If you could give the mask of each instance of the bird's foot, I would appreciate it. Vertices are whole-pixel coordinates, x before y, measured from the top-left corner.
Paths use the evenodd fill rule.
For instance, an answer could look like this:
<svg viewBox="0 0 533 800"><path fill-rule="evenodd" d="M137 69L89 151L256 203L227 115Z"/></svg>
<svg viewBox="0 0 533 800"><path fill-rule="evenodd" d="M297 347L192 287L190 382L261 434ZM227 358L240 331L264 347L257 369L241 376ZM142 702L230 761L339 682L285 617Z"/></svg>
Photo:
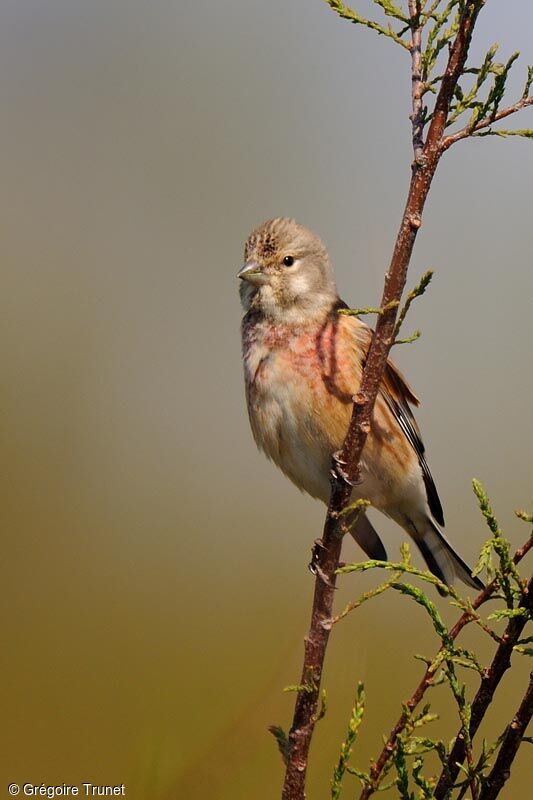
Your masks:
<svg viewBox="0 0 533 800"><path fill-rule="evenodd" d="M320 577L323 583L330 587L335 588L320 566L320 560L321 552L326 549L324 545L320 539L316 539L313 544L311 561L308 565L310 572L314 575Z"/></svg>
<svg viewBox="0 0 533 800"><path fill-rule="evenodd" d="M311 573L315 575L317 574L317 568L319 564L321 550L322 551L326 549L324 545L320 539L315 539L313 544L311 560L308 566Z"/></svg>
<svg viewBox="0 0 533 800"><path fill-rule="evenodd" d="M346 469L347 463L342 457L342 452L339 450L333 453L333 461L335 466L331 471L331 475L333 479L341 479L348 485L353 487L360 484L362 480L355 480L351 477Z"/></svg>

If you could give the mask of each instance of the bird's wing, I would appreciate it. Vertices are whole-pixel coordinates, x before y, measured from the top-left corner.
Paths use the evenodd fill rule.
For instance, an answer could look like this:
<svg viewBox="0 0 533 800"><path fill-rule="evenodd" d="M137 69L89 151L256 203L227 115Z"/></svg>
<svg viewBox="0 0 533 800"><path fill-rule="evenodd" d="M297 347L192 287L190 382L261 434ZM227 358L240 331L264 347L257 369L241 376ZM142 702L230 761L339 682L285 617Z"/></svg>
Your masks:
<svg viewBox="0 0 533 800"><path fill-rule="evenodd" d="M425 450L419 428L413 415L410 405L419 406L419 400L394 362L389 358L381 385L380 392L392 412L404 434L416 453L421 468L429 506L434 518L440 525L444 527L444 519L442 507L432 476L425 458ZM366 324L356 317L345 317L353 326L354 334L363 347L362 357L364 363L373 331Z"/></svg>

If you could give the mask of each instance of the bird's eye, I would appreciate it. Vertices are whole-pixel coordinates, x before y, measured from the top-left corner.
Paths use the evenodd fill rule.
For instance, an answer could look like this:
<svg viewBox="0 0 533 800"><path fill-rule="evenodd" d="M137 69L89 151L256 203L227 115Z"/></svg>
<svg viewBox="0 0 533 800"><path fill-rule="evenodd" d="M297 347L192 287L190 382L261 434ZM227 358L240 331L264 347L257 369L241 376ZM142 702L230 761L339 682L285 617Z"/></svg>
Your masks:
<svg viewBox="0 0 533 800"><path fill-rule="evenodd" d="M285 256L283 260L283 264L288 267L292 266L294 263L294 257L289 255L287 256Z"/></svg>

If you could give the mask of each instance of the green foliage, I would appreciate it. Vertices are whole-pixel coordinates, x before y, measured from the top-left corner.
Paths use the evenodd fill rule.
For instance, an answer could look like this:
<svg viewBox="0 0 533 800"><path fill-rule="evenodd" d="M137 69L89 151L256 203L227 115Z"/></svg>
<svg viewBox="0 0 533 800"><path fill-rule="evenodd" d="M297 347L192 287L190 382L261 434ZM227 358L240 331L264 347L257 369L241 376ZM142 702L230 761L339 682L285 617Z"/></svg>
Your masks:
<svg viewBox="0 0 533 800"><path fill-rule="evenodd" d="M444 7L441 13L436 13L441 3L433 3L433 13L425 18L427 22L432 21L427 38L426 46L422 54L422 79L425 84L430 83L429 79L437 63L440 53L446 48L457 32L462 9L460 0L451 0ZM442 75L430 81L433 86L441 81Z"/></svg>
<svg viewBox="0 0 533 800"><path fill-rule="evenodd" d="M494 64L494 58L499 46L496 42L488 51L480 68L473 70L477 77L470 91L465 95L460 86L456 87L455 94L456 102L454 107L449 116L448 125L452 124L461 114L469 109L478 109L481 105L476 99L484 83L491 74L496 74L496 67ZM477 116L485 116L482 114Z"/></svg>
<svg viewBox="0 0 533 800"><path fill-rule="evenodd" d="M395 766L397 774L397 779L396 783L401 800L414 800L414 795L409 792L409 778L404 743L402 739L399 738L396 749L393 755L393 762Z"/></svg>
<svg viewBox="0 0 533 800"><path fill-rule="evenodd" d="M411 17L405 3L395 3L390 0L373 0L376 10L395 22L391 23L365 17L339 0L324 0L342 18L375 31L397 43L408 52L412 54L415 31L421 40L420 62L421 98L438 94L444 75L444 60L459 30L463 16L469 4L473 9L484 6L486 0L470 0L468 5L464 0L418 0L415 14ZM463 70L455 89L446 124L447 128L464 119L459 138L470 136L518 136L533 139L533 129L495 130L490 125L499 118L498 114L506 92L508 76L520 53L513 53L504 64L495 60L499 44L494 44L488 49L480 65L467 64ZM533 84L533 68L529 65L523 93L516 105L515 111L531 103L530 91ZM433 110L430 103L423 106L421 113L422 136L425 127L433 118ZM378 309L367 309L360 313L379 313Z"/></svg>
<svg viewBox="0 0 533 800"><path fill-rule="evenodd" d="M327 712L327 695L326 690L323 689L321 693L321 701L320 708L316 717L316 721L319 721L324 718Z"/></svg>
<svg viewBox="0 0 533 800"><path fill-rule="evenodd" d="M388 758L386 765L380 772L365 771L348 764L363 714L364 703L361 684L350 719L348 735L342 744L339 761L335 768L332 786L332 798L337 799L340 795L345 774L354 775L370 794L394 786L401 800L430 799L436 797L437 775L427 774L427 754L436 754L442 774L448 782L446 798L463 798L468 790L477 797L506 732L492 743L483 740L477 754L471 733L472 701L462 676L462 669L474 670L484 680L487 672L474 653L458 645L455 640L458 631L447 627L438 608L422 587L430 583L447 595L450 604L461 609L470 621L475 623L500 646L509 639L501 637L486 623L490 620L506 621L509 626L520 619L522 627L532 619L531 605L527 599L524 580L520 576L516 563L531 546L531 539L513 558L483 486L475 479L473 487L480 509L491 535L483 545L475 573L486 572L490 582L474 606L468 598L462 598L454 588L447 586L429 572L416 568L411 561L408 544L402 545L400 562L390 562L372 560L343 566L337 572L344 574L379 569L392 573L391 577L349 604L331 623L337 623L355 608L388 590L392 590L411 599L423 610L439 640L439 649L432 658L415 656L426 664L426 689L442 684L448 687L457 710L459 733L465 745L465 763L459 766L463 777L456 783L450 777L450 758L456 737L447 743L438 737L421 735L422 728L438 719L427 704L416 715L411 701L403 705L401 723L395 727L396 734L387 740ZM490 613L484 621L474 607L490 597L504 599L505 606ZM525 656L533 656L533 634L516 639L512 651ZM516 515L531 525L533 515L520 511ZM422 588L404 580L407 574L421 581ZM393 784L384 781L392 768L395 773Z"/></svg>
<svg viewBox="0 0 533 800"><path fill-rule="evenodd" d="M495 45L489 51L482 66L478 72L478 79L474 86L472 99L464 105L459 104L455 106L455 111L449 121L449 125L464 111L471 109L472 113L467 125L468 130L473 130L478 122L484 119L494 120L504 95L507 79L512 66L520 55L517 51L512 55L506 64L494 64L492 59L499 45ZM480 80L480 76L484 76L480 85L491 72L494 77L486 98L483 102L479 102L476 86ZM490 61L485 70L485 65Z"/></svg>
<svg viewBox="0 0 533 800"><path fill-rule="evenodd" d="M527 70L528 70L526 81L522 97L526 99L529 95L530 90L533 83L533 66L528 66Z"/></svg>
<svg viewBox="0 0 533 800"><path fill-rule="evenodd" d="M501 588L502 593L506 600L508 609L512 609L515 599L520 599L523 589L518 572L511 557L509 541L503 535L491 507L486 493L478 480L473 479L473 488L481 511L492 534L491 538L483 545L478 563L475 572L481 565L486 567L490 577L496 576ZM499 567L494 568L491 559L491 551L499 557ZM490 619L497 619L502 617L490 615Z"/></svg>
<svg viewBox="0 0 533 800"><path fill-rule="evenodd" d="M366 307L350 309L341 308L338 313L342 315L357 316L373 314L382 315L387 311L388 311L399 306L399 301L392 301L385 306L380 308L372 307Z"/></svg>
<svg viewBox="0 0 533 800"><path fill-rule="evenodd" d="M399 332L409 309L414 299L424 294L434 274L432 270L429 270L424 273L419 282L408 294L404 305L399 313L397 322L395 327L394 340L394 345L414 342L421 336L421 332L417 330L409 337L402 339L398 338ZM365 307L350 309L339 309L338 314L352 316L362 316L372 314L382 315L387 311L396 308L400 305L398 301L394 301L381 308L369 307Z"/></svg>
<svg viewBox="0 0 533 800"><path fill-rule="evenodd" d="M360 682L357 688L356 695L349 722L346 738L341 745L340 753L338 762L334 769L331 790L331 796L332 800L337 800L340 796L342 788L342 782L352 750L352 748L356 740L359 728L362 722L365 708L365 700L364 685Z"/></svg>
<svg viewBox="0 0 533 800"><path fill-rule="evenodd" d="M401 327L412 303L414 299L423 295L430 283L433 277L433 270L427 270L423 275L417 285L408 294L405 302L398 316L394 334L394 344L409 343L419 338L421 334L417 329L411 337L404 339L398 338Z"/></svg>
<svg viewBox="0 0 533 800"><path fill-rule="evenodd" d="M356 512L360 512L363 511L371 505L370 501L366 499L359 499L345 507L339 512L338 517L344 517L349 516Z"/></svg>
<svg viewBox="0 0 533 800"><path fill-rule="evenodd" d="M489 127L488 129L472 134L479 137L488 136L498 136L504 138L512 136L516 136L533 139L533 129L521 129L511 130L501 129L495 130Z"/></svg>
<svg viewBox="0 0 533 800"><path fill-rule="evenodd" d="M316 690L316 686L311 683L307 684L299 684L289 685L284 687L283 691L287 693L293 692L297 693L301 692L308 693L312 693Z"/></svg>
<svg viewBox="0 0 533 800"><path fill-rule="evenodd" d="M278 748L284 764L286 765L288 761L289 745L289 740L287 734L281 726L272 725L268 729L272 734L276 740Z"/></svg>
<svg viewBox="0 0 533 800"><path fill-rule="evenodd" d="M391 25L385 26L375 21L364 17L338 0L325 0L332 9L341 17L355 24L359 24L373 30L380 35L384 35L403 47L409 49L408 42L404 39L393 29ZM381 7L387 16L392 16L404 22L408 22L408 18L389 0L374 0L375 4Z"/></svg>
<svg viewBox="0 0 533 800"><path fill-rule="evenodd" d="M394 345L414 342L421 336L421 332L417 329L410 337L399 339L399 332L411 305L414 299L424 294L431 281L434 274L432 270L428 270L422 276L418 284L408 294L405 302L399 313L394 334ZM383 313L399 306L399 301L394 301L381 308L369 307L365 307L350 309L340 309L339 313L343 315L356 316L360 316L372 314L382 315Z"/></svg>

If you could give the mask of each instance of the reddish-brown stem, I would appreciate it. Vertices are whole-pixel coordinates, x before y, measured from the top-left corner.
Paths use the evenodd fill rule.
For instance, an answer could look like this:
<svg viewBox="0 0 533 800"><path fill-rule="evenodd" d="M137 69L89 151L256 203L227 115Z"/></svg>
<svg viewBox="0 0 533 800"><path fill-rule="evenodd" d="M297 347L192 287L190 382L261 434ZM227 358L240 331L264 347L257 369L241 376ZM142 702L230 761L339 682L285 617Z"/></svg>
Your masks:
<svg viewBox="0 0 533 800"><path fill-rule="evenodd" d="M518 101L512 105L499 111L495 114L481 120L471 127L466 127L444 138L442 144L442 149L447 150L453 144L463 139L474 135L478 132L490 127L493 123L503 119L533 104L533 95L527 97L523 97Z"/></svg>
<svg viewBox="0 0 533 800"><path fill-rule="evenodd" d="M289 735L289 753L282 795L283 800L302 800L305 796L305 783L309 750L316 721L321 678L331 622L336 573L341 551L343 527L339 522L339 512L349 503L353 484L360 480L360 458L370 428L374 406L394 336L398 305L406 282L408 267L427 195L441 155L441 142L453 92L466 60L473 27L482 3L475 1L465 7L459 32L451 48L448 65L436 103L436 109L422 154L414 160L407 201L384 286L380 308L387 309L378 318L359 389L355 397L350 424L339 458L342 470L334 463L331 495L318 557L318 567L309 632L305 639L304 658L301 681L306 688L298 693L292 725ZM412 45L415 49L416 24L412 24ZM415 140L413 145L416 154L417 144Z"/></svg>
<svg viewBox="0 0 533 800"><path fill-rule="evenodd" d="M309 631L304 641L304 663L302 672L301 683L306 686L306 690L298 692L292 726L289 735L289 754L282 796L284 800L296 800L305 797L305 781L309 749L317 717L319 693L325 654L331 626L325 623L331 618L336 580L336 571L340 556L343 532L343 525L337 520L334 509L342 509L350 499L350 489L340 481L336 481L332 488L332 492L319 553L319 573L316 578L311 621Z"/></svg>
<svg viewBox="0 0 533 800"><path fill-rule="evenodd" d="M466 4L461 17L457 34L451 47L447 65L436 100L433 114L430 124L425 147L435 148L441 150L443 134L449 113L450 105L457 82L463 71L469 49L474 27L485 0L474 0Z"/></svg>
<svg viewBox="0 0 533 800"><path fill-rule="evenodd" d="M485 0L470 0L464 7L457 34L450 48L447 67L443 76L425 143L422 137L422 89L420 73L420 55L421 41L419 3L414 0L409 3L411 19L411 42L409 48L412 56L413 146L415 156L406 204L385 283L380 307L383 311L378 317L358 392L354 398L351 420L342 449L332 467L332 488L320 547L315 552L316 579L310 626L305 642L301 683L305 688L298 693L290 732L287 764L282 796L283 800L303 800L310 745L317 719L320 685L331 624L337 569L346 525L339 514L350 501L353 485L360 481L360 459L371 425L373 410L394 337L398 305L406 283L407 271L429 189L443 151L443 136L455 87L463 71L475 23ZM400 719L400 726L385 747L383 764L377 763L371 776L377 780L394 747L397 734L406 723ZM428 684L423 681L411 700L413 707L418 703ZM367 786L360 797L367 797L375 790Z"/></svg>
<svg viewBox="0 0 533 800"><path fill-rule="evenodd" d="M336 572L340 556L344 525L339 520L339 512L349 503L353 484L359 480L359 459L370 428L373 409L389 351L393 341L396 319L396 305L379 316L370 348L360 387L354 399L352 418L339 460L344 467L343 476L335 472L318 560L319 573L316 580L310 629L305 640L304 659L301 681L307 689L298 693L293 722L289 736L289 756L282 796L283 800L300 800L305 797L305 780L309 749L316 721L320 683L331 622ZM440 153L435 149L432 157L423 165L415 164L406 206L389 271L386 278L381 307L385 308L393 301L400 299L406 281L407 269L420 221L423 208Z"/></svg>
<svg viewBox="0 0 533 800"><path fill-rule="evenodd" d="M510 767L519 748L528 725L533 715L533 671L530 678L528 687L518 710L504 735L496 761L491 771L485 781L481 792L478 800L495 800L506 782L510 776Z"/></svg>
<svg viewBox="0 0 533 800"><path fill-rule="evenodd" d="M469 740L473 739L493 698L495 692L505 672L510 667L513 648L517 643L528 620L527 616L517 616L510 620L490 666L486 669L482 677L480 686L472 703L469 731ZM434 793L435 800L443 800L459 774L460 767L466 756L466 746L467 738L463 729L456 738L455 742L447 762L447 766L442 772ZM524 606L531 612L533 608L533 578L531 578L524 594Z"/></svg>
<svg viewBox="0 0 533 800"><path fill-rule="evenodd" d="M404 730L412 713L421 701L426 691L431 684L436 668L428 667L420 683L404 706L406 710L401 715L391 732L379 757L371 766L370 773L371 783L363 788L359 800L367 800L375 792L379 785L380 778L385 767L395 749L398 737ZM472 603L473 610L476 610L489 599L497 588L497 584L494 580L482 590ZM469 612L464 612L449 632L450 639L454 641L464 627L475 619ZM517 565L533 547L533 533L524 545L516 551L513 560Z"/></svg>

